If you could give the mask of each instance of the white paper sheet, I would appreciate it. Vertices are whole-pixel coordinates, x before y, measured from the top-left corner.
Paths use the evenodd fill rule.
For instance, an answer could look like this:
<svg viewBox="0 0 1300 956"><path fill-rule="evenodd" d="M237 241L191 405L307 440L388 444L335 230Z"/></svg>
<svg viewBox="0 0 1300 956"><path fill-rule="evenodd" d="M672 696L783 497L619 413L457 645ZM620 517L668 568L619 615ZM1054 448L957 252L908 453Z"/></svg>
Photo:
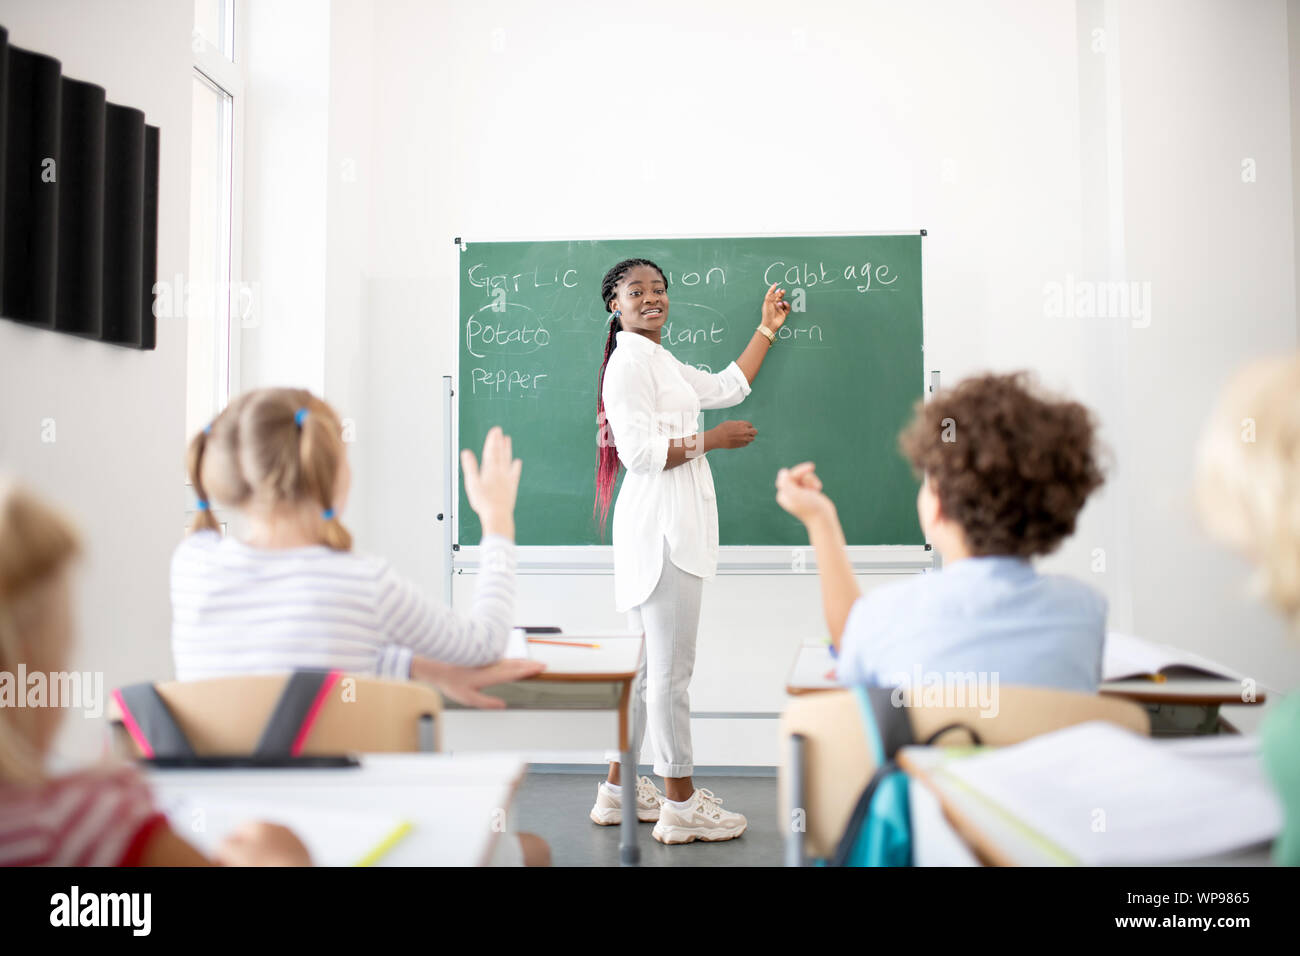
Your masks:
<svg viewBox="0 0 1300 956"><path fill-rule="evenodd" d="M244 823L256 821L281 824L291 829L305 845L316 866L356 866L393 835L405 823L401 818L385 813L360 813L301 805L277 805L273 807L263 803L205 796L185 797L174 796L164 802L162 807L176 833L211 859L227 835Z"/></svg>
<svg viewBox="0 0 1300 956"><path fill-rule="evenodd" d="M1082 863L1108 865L1170 862L1206 857L1273 839L1281 828L1282 812L1257 756L1247 744L1226 745L1220 738L1166 743L1145 738L1103 722L1090 722L985 754L946 763L942 772L961 781Z"/></svg>

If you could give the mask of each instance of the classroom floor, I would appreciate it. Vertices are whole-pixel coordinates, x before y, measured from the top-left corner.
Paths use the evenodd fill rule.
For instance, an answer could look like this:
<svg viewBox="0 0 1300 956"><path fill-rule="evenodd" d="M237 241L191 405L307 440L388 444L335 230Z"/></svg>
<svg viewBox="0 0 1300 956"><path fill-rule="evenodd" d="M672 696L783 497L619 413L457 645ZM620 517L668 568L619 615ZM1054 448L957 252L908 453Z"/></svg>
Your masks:
<svg viewBox="0 0 1300 956"><path fill-rule="evenodd" d="M602 776L598 769L579 771L530 770L516 798L515 828L536 834L551 844L553 866L618 866L619 826L601 827L587 817L595 799L597 785ZM653 823L643 823L638 827L642 866L781 866L782 850L777 821L777 781L775 776L712 775L706 772L695 776L695 786L711 790L723 800L723 808L745 814L749 825L744 835L732 841L665 846L652 838Z"/></svg>

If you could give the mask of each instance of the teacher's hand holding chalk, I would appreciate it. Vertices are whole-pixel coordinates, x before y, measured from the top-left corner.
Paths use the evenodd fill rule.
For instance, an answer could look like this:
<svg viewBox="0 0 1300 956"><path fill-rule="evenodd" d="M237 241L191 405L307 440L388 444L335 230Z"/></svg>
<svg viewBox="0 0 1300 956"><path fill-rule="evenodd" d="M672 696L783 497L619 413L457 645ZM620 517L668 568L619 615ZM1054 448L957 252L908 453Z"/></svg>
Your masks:
<svg viewBox="0 0 1300 956"><path fill-rule="evenodd" d="M760 322L752 334L749 342L735 362L737 366L744 375L748 383L752 384L768 351L775 346L779 332L791 312L791 304L784 300L785 290L780 288L776 282L769 286L761 303Z"/></svg>
<svg viewBox="0 0 1300 956"><path fill-rule="evenodd" d="M785 290L779 288L774 282L769 288L764 298L761 313L762 325L774 333L780 329L791 311L791 305L784 300Z"/></svg>

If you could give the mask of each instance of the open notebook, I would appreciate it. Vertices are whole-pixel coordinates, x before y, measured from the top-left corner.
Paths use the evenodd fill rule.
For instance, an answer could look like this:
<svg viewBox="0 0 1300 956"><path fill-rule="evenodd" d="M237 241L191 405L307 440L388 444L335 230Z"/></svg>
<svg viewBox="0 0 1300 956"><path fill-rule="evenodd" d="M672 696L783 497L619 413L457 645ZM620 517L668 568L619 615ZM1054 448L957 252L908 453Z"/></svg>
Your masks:
<svg viewBox="0 0 1300 956"><path fill-rule="evenodd" d="M946 761L938 773L958 782L976 798L995 809L1024 835L1064 863L1103 865L1159 864L1201 859L1257 845L1275 837L1282 825L1282 810L1263 771L1254 737L1241 737L1165 742L1143 737L1104 722L1090 722L1038 737L1023 743Z"/></svg>
<svg viewBox="0 0 1300 956"><path fill-rule="evenodd" d="M305 845L315 866L366 866L379 863L388 852L411 832L412 825L398 817L380 812L366 813L302 805L277 805L272 810L264 803L226 798L193 798L174 796L164 800L162 807L176 833L211 858L226 836L242 824L251 821L278 823L289 827Z"/></svg>
<svg viewBox="0 0 1300 956"><path fill-rule="evenodd" d="M1102 674L1103 682L1135 677L1184 676L1210 677L1242 680L1242 675L1204 656L1171 645L1155 643L1114 631L1108 631L1103 653Z"/></svg>

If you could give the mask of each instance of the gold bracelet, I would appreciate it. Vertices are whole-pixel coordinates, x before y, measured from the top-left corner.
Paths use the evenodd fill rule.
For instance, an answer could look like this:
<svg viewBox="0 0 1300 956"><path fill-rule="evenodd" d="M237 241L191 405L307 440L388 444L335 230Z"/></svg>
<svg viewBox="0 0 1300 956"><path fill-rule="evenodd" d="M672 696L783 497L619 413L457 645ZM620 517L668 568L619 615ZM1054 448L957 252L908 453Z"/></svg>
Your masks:
<svg viewBox="0 0 1300 956"><path fill-rule="evenodd" d="M768 339L770 345L774 345L776 340L775 334L769 329L763 325L759 325L756 330Z"/></svg>

